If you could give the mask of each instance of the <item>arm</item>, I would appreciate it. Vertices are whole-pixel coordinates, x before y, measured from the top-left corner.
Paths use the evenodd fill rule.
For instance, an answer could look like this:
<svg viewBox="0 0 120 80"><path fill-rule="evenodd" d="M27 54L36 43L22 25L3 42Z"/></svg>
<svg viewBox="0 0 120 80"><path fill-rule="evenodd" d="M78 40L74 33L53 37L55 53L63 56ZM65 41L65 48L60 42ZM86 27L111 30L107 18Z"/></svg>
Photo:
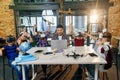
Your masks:
<svg viewBox="0 0 120 80"><path fill-rule="evenodd" d="M51 23L49 21L48 24L48 28L47 32L50 32L50 27Z"/></svg>
<svg viewBox="0 0 120 80"><path fill-rule="evenodd" d="M17 40L17 44L20 45L21 43L21 41L20 36Z"/></svg>
<svg viewBox="0 0 120 80"><path fill-rule="evenodd" d="M19 47L17 47L17 51L21 51Z"/></svg>
<svg viewBox="0 0 120 80"><path fill-rule="evenodd" d="M73 38L75 38L75 36L72 23L69 25L69 34L72 35Z"/></svg>
<svg viewBox="0 0 120 80"><path fill-rule="evenodd" d="M107 28L106 27L106 21L104 20L102 21L103 29Z"/></svg>
<svg viewBox="0 0 120 80"><path fill-rule="evenodd" d="M1 48L0 51L0 57L1 55L2 57L3 53L4 48Z"/></svg>
<svg viewBox="0 0 120 80"><path fill-rule="evenodd" d="M91 35L92 34L86 33L85 34L90 37L94 40L97 40L98 38Z"/></svg>
<svg viewBox="0 0 120 80"><path fill-rule="evenodd" d="M29 42L32 43L33 41L32 36L31 38L30 34L27 34L28 39L29 37Z"/></svg>
<svg viewBox="0 0 120 80"><path fill-rule="evenodd" d="M37 33L37 25L35 23L33 30L33 35L36 35Z"/></svg>

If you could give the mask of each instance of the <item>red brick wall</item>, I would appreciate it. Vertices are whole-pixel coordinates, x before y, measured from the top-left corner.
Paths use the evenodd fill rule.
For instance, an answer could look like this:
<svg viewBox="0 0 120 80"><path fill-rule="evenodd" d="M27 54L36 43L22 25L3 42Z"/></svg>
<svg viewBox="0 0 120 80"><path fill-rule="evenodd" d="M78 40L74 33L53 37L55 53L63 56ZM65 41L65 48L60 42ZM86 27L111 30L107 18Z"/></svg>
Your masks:
<svg viewBox="0 0 120 80"><path fill-rule="evenodd" d="M7 36L11 34L11 35L15 35L15 31L14 20L14 13L12 9L9 9L9 5L13 4L12 3L12 0L0 0L0 37L6 38L5 37Z"/></svg>
<svg viewBox="0 0 120 80"><path fill-rule="evenodd" d="M120 1L115 0L115 2L114 6L110 7L109 9L108 22L108 31L112 33L112 36L119 36L120 38ZM112 45L115 47L117 47L117 40L113 39L112 40Z"/></svg>

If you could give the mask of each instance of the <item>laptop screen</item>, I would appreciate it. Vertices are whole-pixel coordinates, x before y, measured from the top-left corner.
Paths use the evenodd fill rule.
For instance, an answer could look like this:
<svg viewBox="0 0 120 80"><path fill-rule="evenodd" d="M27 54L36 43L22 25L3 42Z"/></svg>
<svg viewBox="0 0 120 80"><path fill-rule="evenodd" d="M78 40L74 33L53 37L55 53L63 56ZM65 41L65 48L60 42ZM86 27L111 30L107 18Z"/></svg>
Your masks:
<svg viewBox="0 0 120 80"><path fill-rule="evenodd" d="M55 48L59 49L63 49L67 48L67 40L51 40L51 48L53 49L57 49Z"/></svg>

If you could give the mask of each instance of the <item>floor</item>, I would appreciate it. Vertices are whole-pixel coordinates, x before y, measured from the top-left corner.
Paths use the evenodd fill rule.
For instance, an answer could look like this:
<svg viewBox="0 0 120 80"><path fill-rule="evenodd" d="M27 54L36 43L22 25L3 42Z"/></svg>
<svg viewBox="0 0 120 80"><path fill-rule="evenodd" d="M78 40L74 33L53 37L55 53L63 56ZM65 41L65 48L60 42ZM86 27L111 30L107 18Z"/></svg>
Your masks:
<svg viewBox="0 0 120 80"><path fill-rule="evenodd" d="M63 71L61 71L59 70L59 66L55 65L48 65L47 74L47 78L48 76L47 80L81 80L80 72L78 70L78 65L64 65L64 67ZM0 80L7 80L10 79L8 80L13 80L12 77L12 72L11 68L7 65L5 67L5 79L4 79L3 70L3 59L4 58L0 57ZM117 76L116 65L117 64L113 64L112 68L108 70L110 71L107 72L109 79L110 80L118 80ZM40 65L37 65L36 68L37 75L35 79L33 80L44 80L44 75L43 73ZM118 60L119 76L120 78L120 65L119 60L120 62L120 57L119 55ZM16 80L16 76L14 71L14 80ZM115 60L114 62L116 63ZM5 60L7 60L6 58ZM101 80L103 80L102 78Z"/></svg>

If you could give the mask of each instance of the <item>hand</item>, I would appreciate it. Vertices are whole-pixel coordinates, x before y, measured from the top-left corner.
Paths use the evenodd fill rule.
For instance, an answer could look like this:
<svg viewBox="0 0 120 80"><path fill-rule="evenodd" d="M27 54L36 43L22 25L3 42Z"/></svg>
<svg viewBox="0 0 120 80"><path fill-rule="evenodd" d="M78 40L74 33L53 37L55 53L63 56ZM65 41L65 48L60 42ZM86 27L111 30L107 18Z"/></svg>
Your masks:
<svg viewBox="0 0 120 80"><path fill-rule="evenodd" d="M90 36L92 36L88 33L84 33L85 35Z"/></svg>
<svg viewBox="0 0 120 80"><path fill-rule="evenodd" d="M14 61L13 60L12 65L16 65L16 62Z"/></svg>
<svg viewBox="0 0 120 80"><path fill-rule="evenodd" d="M106 21L104 19L102 22L103 27L107 26L106 25Z"/></svg>
<svg viewBox="0 0 120 80"><path fill-rule="evenodd" d="M0 49L0 56L2 56L2 49Z"/></svg>
<svg viewBox="0 0 120 80"><path fill-rule="evenodd" d="M35 30L37 27L36 23L34 26Z"/></svg>
<svg viewBox="0 0 120 80"><path fill-rule="evenodd" d="M48 21L48 25L50 26L51 24L52 23Z"/></svg>
<svg viewBox="0 0 120 80"><path fill-rule="evenodd" d="M27 38L30 38L31 37L29 33L26 34Z"/></svg>
<svg viewBox="0 0 120 80"><path fill-rule="evenodd" d="M100 40L97 44L97 46L99 46L103 45L103 42L101 41Z"/></svg>

